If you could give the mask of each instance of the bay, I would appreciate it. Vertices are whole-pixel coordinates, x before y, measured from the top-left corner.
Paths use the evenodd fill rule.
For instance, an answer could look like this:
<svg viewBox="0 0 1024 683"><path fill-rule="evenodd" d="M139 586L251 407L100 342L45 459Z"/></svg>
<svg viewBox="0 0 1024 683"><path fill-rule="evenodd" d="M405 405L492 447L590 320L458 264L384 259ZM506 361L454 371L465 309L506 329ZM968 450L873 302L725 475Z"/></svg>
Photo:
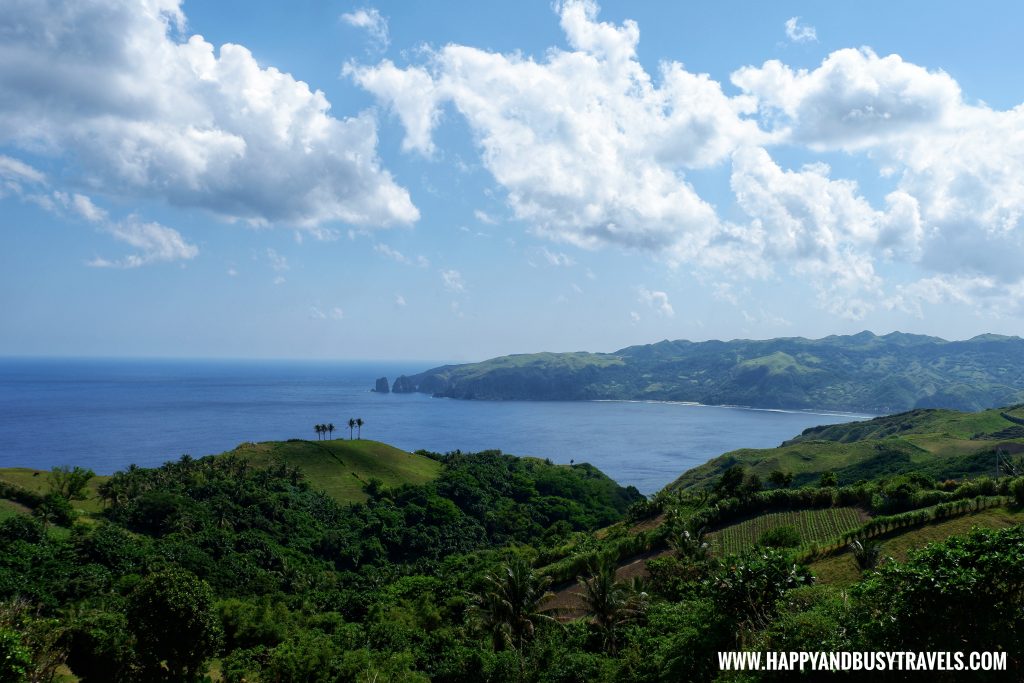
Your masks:
<svg viewBox="0 0 1024 683"><path fill-rule="evenodd" d="M811 426L851 421L865 416L806 411L780 411L657 402L484 402L437 399L421 394L378 394L370 391L376 377L416 373L432 363L91 359L0 359L0 467L22 466L43 469L62 464L82 465L104 475L133 464L152 467L187 453L196 457L226 451L245 441L315 439L314 424L332 422L336 427L335 438L348 437L348 419L363 418L362 436L409 450L425 449L435 451L499 449L508 453L548 458L557 463L590 462L623 485L633 485L646 495L657 491L685 471L736 447L772 447Z"/></svg>

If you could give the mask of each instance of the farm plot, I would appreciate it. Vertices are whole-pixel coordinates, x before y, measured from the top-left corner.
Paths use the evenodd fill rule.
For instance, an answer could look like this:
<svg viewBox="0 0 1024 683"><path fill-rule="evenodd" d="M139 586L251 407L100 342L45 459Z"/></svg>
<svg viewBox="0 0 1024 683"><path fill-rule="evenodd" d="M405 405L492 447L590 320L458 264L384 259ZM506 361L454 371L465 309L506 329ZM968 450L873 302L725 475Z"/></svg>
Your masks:
<svg viewBox="0 0 1024 683"><path fill-rule="evenodd" d="M861 513L853 507L832 508L771 513L762 515L708 534L708 539L717 554L722 555L739 553L754 546L765 532L783 526L791 526L797 529L802 545L813 541L826 542L860 526L863 522Z"/></svg>

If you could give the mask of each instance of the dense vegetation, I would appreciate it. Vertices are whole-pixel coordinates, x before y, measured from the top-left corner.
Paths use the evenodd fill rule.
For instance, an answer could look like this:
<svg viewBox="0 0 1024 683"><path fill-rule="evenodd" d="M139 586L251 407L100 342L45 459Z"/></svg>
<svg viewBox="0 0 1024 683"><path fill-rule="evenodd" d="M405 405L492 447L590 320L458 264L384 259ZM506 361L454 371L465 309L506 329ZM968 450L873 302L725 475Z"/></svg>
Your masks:
<svg viewBox="0 0 1024 683"><path fill-rule="evenodd" d="M441 367L395 381L395 391L417 391L453 398L503 400L582 400L601 399L666 400L774 408L850 410L884 413L927 407L975 410L1024 401L1024 339L985 334L969 340L951 342L933 337L896 333L880 336L864 332L850 336L832 336L817 340L797 338L695 342L679 340L626 348L610 353L545 353L504 356L479 363Z"/></svg>
<svg viewBox="0 0 1024 683"><path fill-rule="evenodd" d="M648 500L587 465L564 466L492 452L465 454L379 452L425 477L417 484L390 484L366 475L358 502L324 492L315 478L330 468L356 467L361 452L318 441L246 446L223 456L179 460L154 469L129 468L95 483L88 471L64 468L45 476L46 490L6 484L0 496L20 496L19 509L0 522L0 681L146 681L307 682L360 681L528 682L532 683L784 680L785 676L720 672L718 651L996 651L1005 654L1014 679L1024 664L1024 569L1024 481L1009 459L1005 475L955 478L918 472L884 473L849 483L826 469L806 483L786 469L767 473L737 461L695 486L669 488ZM892 439L889 429L939 442L935 428L959 424L944 440L980 439L1013 419L980 415L972 421L929 412L860 429L869 442ZM858 444L851 428L807 433L792 443ZM915 551L897 542L915 533L940 542ZM97 494L95 513L84 513L75 497ZM993 520L1006 529L971 529L967 520ZM931 680L960 680L957 672L932 672Z"/></svg>

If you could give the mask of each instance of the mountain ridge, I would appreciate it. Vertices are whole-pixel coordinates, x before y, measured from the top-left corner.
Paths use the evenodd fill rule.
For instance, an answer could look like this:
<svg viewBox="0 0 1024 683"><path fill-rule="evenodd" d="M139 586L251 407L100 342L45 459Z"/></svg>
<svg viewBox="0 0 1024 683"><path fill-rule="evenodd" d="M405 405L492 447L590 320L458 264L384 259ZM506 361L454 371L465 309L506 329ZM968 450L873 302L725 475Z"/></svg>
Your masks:
<svg viewBox="0 0 1024 683"><path fill-rule="evenodd" d="M814 409L884 413L931 407L977 410L1024 401L1024 338L983 333L967 340L947 340L937 337L899 332L880 335L865 331L851 335L832 335L817 339L788 337L760 340L743 339L702 341L673 340L630 346L608 353L576 352L503 355L477 363L446 365L395 380L396 393L427 393L441 397L483 400L666 400L769 408Z"/></svg>

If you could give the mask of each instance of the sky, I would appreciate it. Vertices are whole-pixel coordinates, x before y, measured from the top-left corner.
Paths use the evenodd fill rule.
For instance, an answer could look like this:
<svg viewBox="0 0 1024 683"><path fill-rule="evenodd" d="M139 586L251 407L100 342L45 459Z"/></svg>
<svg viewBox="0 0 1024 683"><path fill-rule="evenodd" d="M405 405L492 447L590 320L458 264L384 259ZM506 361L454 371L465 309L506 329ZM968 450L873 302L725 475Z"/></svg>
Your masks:
<svg viewBox="0 0 1024 683"><path fill-rule="evenodd" d="M469 361L518 352L614 349L666 339L729 339L903 331L963 339L982 333L1019 334L1024 310L1024 44L1018 38L1024 7L1013 3L627 2L302 2L135 0L9 0L0 5L0 355L347 359Z"/></svg>

